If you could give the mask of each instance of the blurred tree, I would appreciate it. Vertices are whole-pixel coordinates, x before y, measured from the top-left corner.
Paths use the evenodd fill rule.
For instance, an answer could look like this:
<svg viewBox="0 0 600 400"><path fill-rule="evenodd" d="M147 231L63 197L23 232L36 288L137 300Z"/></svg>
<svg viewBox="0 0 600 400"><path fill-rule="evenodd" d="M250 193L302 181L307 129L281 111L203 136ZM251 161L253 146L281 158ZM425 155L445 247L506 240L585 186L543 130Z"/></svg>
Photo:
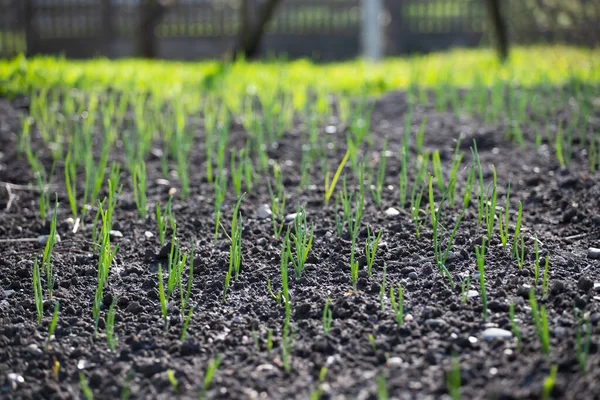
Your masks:
<svg viewBox="0 0 600 400"><path fill-rule="evenodd" d="M507 26L503 16L501 6L500 4L501 0L488 0L486 1L489 17L493 27L494 32L493 34L495 43L500 61L503 62L508 58L509 48Z"/></svg>
<svg viewBox="0 0 600 400"><path fill-rule="evenodd" d="M250 8L250 0L241 0L240 13L240 27L238 36L238 40L234 49L233 60L239 55L243 55L246 59L256 58L258 55L259 47L265 32L267 26L269 22L273 17L278 6L282 0L265 0L258 12L258 16L255 22L251 21Z"/></svg>
<svg viewBox="0 0 600 400"><path fill-rule="evenodd" d="M155 33L155 29L170 6L174 6L177 0L140 0L140 20L138 42L138 55L144 58L156 58Z"/></svg>

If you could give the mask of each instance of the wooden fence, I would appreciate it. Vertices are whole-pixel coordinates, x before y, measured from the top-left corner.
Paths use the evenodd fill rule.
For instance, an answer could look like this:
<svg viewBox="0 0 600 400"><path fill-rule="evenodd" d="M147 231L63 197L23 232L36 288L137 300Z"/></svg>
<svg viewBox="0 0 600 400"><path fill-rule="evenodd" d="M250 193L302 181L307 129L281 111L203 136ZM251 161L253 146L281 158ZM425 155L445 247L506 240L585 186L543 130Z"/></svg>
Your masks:
<svg viewBox="0 0 600 400"><path fill-rule="evenodd" d="M0 0L0 57L11 57L21 52L32 54L63 54L68 57L83 58L100 56L115 57L130 57L139 55L137 43L141 0ZM291 58L310 57L321 60L332 60L356 57L360 52L360 0L283 0L260 48L263 55L286 55ZM385 12L380 18L386 41L385 54L393 55L446 49L450 47L477 47L486 37L487 21L484 0L385 0ZM158 57L170 59L195 59L221 56L232 49L239 27L239 0L178 0L169 9L153 33ZM575 44L592 46L600 43L600 0L555 0L559 7L543 8L538 0L506 0L505 9L509 22L512 42L527 43L543 41L563 41ZM250 10L255 12L261 0L252 0Z"/></svg>

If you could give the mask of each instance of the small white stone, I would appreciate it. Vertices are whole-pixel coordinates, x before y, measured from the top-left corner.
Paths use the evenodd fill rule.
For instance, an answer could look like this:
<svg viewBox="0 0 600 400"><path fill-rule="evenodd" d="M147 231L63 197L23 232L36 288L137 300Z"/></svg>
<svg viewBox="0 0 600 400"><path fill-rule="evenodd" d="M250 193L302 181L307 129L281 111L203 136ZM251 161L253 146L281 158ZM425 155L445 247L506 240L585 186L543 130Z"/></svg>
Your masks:
<svg viewBox="0 0 600 400"><path fill-rule="evenodd" d="M39 356L43 354L43 351L35 344L31 344L26 347L26 348L28 352L34 355Z"/></svg>
<svg viewBox="0 0 600 400"><path fill-rule="evenodd" d="M587 255L588 255L588 258L595 259L600 259L600 248L589 247Z"/></svg>
<svg viewBox="0 0 600 400"><path fill-rule="evenodd" d="M48 241L50 237L50 235L41 235L37 237L38 243L38 244L44 246ZM59 234L57 234L59 233L55 234L55 243L57 243L61 242L61 238Z"/></svg>
<svg viewBox="0 0 600 400"><path fill-rule="evenodd" d="M145 231L145 233L144 234L146 238L150 239L154 237L154 234L153 233L149 231Z"/></svg>
<svg viewBox="0 0 600 400"><path fill-rule="evenodd" d="M265 363L260 365L256 368L256 371L261 372L268 372L273 371L277 369L274 365Z"/></svg>
<svg viewBox="0 0 600 400"><path fill-rule="evenodd" d="M392 207L391 207L386 210L385 211L385 215L389 217L393 217L398 215L401 213L398 210Z"/></svg>
<svg viewBox="0 0 600 400"><path fill-rule="evenodd" d="M387 360L386 365L388 367L397 367L402 365L403 364L403 360L399 357L392 357Z"/></svg>
<svg viewBox="0 0 600 400"><path fill-rule="evenodd" d="M258 207L256 215L257 219L267 219L271 217L272 213L270 206L267 204L263 204Z"/></svg>
<svg viewBox="0 0 600 400"><path fill-rule="evenodd" d="M24 384L24 377L15 373L8 373L7 376L11 386L12 390L16 390L19 384Z"/></svg>
<svg viewBox="0 0 600 400"><path fill-rule="evenodd" d="M285 223L289 223L293 221L297 218L298 214L299 213L292 213L285 216L284 221Z"/></svg>
<svg viewBox="0 0 600 400"><path fill-rule="evenodd" d="M111 239L123 238L123 235L121 231L117 230L111 230L109 233Z"/></svg>
<svg viewBox="0 0 600 400"><path fill-rule="evenodd" d="M467 298L469 299L474 298L479 296L479 292L475 290L468 290L467 293Z"/></svg>
<svg viewBox="0 0 600 400"><path fill-rule="evenodd" d="M512 332L503 329L497 328L487 328L483 333L483 337L485 340L502 339L509 339L513 337Z"/></svg>
<svg viewBox="0 0 600 400"><path fill-rule="evenodd" d="M410 314L406 314L404 318L405 323L406 322L410 322L414 320L414 317Z"/></svg>

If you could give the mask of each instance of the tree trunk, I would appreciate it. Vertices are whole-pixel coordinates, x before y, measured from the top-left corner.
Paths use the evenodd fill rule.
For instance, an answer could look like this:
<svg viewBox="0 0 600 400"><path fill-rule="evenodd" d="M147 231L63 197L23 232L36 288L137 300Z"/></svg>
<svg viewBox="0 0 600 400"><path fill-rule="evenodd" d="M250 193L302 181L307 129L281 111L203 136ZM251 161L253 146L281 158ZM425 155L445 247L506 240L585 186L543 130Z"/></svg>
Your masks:
<svg viewBox="0 0 600 400"><path fill-rule="evenodd" d="M509 48L507 28L506 23L503 17L500 2L502 0L486 0L490 22L492 23L495 43L500 61L503 62L507 60L509 52Z"/></svg>
<svg viewBox="0 0 600 400"><path fill-rule="evenodd" d="M138 42L138 55L144 58L152 59L156 57L155 30L156 26L157 26L169 7L176 2L173 0L142 0L140 3L140 21Z"/></svg>
<svg viewBox="0 0 600 400"><path fill-rule="evenodd" d="M238 42L234 50L233 59L242 54L247 59L252 59L257 57L260 44L264 35L267 24L272 18L281 0L266 0L264 5L260 9L256 23L251 28L250 24L248 0L242 0L241 15L241 22Z"/></svg>

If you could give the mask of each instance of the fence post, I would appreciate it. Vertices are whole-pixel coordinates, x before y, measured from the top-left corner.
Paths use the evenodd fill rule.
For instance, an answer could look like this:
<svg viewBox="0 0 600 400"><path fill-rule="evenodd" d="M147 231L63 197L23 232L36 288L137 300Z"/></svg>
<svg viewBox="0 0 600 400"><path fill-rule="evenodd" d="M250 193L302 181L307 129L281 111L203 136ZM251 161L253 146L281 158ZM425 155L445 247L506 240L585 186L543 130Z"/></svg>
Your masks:
<svg viewBox="0 0 600 400"><path fill-rule="evenodd" d="M390 23L386 32L386 46L387 54L397 55L405 53L405 35L403 34L405 21L402 14L403 0L386 0L386 8L390 16Z"/></svg>
<svg viewBox="0 0 600 400"><path fill-rule="evenodd" d="M112 0L102 0L101 7L102 7L101 11L102 19L101 41L103 48L102 54L106 57L111 57L112 55L113 34L112 23Z"/></svg>
<svg viewBox="0 0 600 400"><path fill-rule="evenodd" d="M22 12L23 24L25 33L26 41L26 56L29 57L35 55L38 51L38 35L33 24L33 19L35 12L33 2L33 0L23 0L22 5Z"/></svg>
<svg viewBox="0 0 600 400"><path fill-rule="evenodd" d="M361 5L361 28L362 48L363 56L368 59L375 61L380 60L382 56L382 33L380 20L380 16L382 13L382 0L362 0Z"/></svg>

